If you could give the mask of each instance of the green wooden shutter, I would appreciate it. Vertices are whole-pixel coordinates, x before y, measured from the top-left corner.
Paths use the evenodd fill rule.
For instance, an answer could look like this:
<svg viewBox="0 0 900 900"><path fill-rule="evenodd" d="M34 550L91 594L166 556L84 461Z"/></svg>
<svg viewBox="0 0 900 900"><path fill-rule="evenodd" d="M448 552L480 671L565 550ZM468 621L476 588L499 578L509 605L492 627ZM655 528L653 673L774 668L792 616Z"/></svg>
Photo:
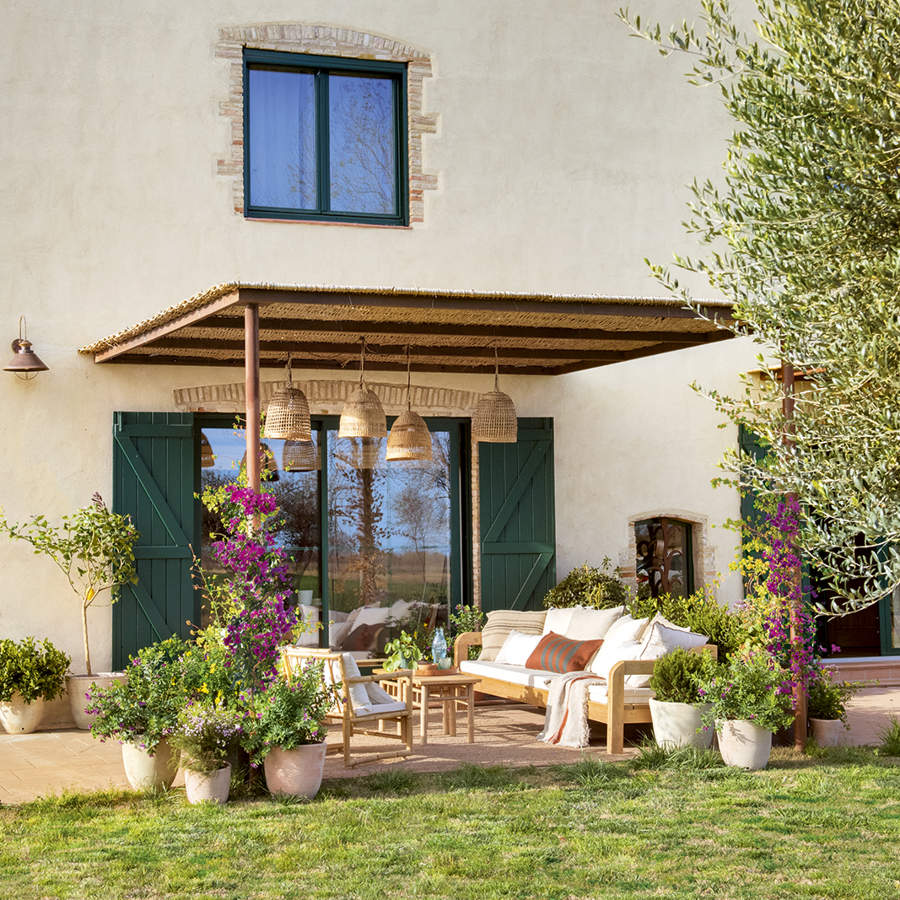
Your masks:
<svg viewBox="0 0 900 900"><path fill-rule="evenodd" d="M129 514L140 534L135 550L138 582L123 589L119 600L113 607L113 666L118 669L126 665L129 657L154 642L175 635L187 637L191 631L187 621L199 622L199 594L194 590L191 576L192 546L199 552L199 504L193 497L199 486L197 439L193 414L116 412L114 416L113 443L113 510L121 514Z"/></svg>
<svg viewBox="0 0 900 900"><path fill-rule="evenodd" d="M540 609L543 597L555 583L555 533L553 443L553 419L520 419L517 444L497 444L483 443L479 445L480 530L481 540L481 605L486 612L495 609Z"/></svg>

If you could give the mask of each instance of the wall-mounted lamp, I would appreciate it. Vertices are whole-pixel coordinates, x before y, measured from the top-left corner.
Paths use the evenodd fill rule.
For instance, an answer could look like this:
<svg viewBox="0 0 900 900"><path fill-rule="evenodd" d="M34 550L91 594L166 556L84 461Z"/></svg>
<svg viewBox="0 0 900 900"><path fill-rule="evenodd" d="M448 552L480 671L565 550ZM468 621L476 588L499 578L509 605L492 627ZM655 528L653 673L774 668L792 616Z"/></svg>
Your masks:
<svg viewBox="0 0 900 900"><path fill-rule="evenodd" d="M19 337L11 342L14 355L10 362L2 370L13 372L21 379L26 380L34 377L38 372L48 370L48 366L33 352L31 342L25 338L25 317L21 316L19 322Z"/></svg>

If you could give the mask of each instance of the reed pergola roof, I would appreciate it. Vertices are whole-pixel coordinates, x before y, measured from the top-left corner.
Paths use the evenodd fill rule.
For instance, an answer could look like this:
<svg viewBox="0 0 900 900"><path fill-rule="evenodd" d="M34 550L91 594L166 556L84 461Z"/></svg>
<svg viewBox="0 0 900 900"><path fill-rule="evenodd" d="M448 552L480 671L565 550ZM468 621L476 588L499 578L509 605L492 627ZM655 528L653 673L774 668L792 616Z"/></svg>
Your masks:
<svg viewBox="0 0 900 900"><path fill-rule="evenodd" d="M251 304L259 309L259 358L262 367L282 367L290 353L297 368L338 370L357 366L362 336L367 341L367 370L381 371L406 370L406 345L411 347L412 369L423 372L492 372L496 347L502 372L510 374L562 374L731 338L731 305L722 301L705 301L697 312L669 299L588 297L549 295L269 285L229 283L210 288L138 324L81 348L98 363L227 366L244 366L244 308Z"/></svg>

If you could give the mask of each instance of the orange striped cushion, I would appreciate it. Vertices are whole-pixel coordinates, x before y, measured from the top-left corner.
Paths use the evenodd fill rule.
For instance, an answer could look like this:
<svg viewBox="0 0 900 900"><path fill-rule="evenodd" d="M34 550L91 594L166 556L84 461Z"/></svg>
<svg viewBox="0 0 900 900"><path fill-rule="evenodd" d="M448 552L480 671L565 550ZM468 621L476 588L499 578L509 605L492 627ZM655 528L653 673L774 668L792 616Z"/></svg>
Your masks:
<svg viewBox="0 0 900 900"><path fill-rule="evenodd" d="M573 640L550 631L541 640L526 662L526 668L562 673L586 670L588 663L603 643L602 639L583 641Z"/></svg>

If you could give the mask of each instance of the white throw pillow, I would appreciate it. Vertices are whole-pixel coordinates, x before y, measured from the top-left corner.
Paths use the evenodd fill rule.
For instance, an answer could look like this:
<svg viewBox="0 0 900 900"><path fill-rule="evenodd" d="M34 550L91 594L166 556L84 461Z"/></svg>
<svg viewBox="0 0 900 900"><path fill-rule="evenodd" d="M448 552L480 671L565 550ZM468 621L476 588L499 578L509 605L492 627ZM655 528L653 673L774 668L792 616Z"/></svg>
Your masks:
<svg viewBox="0 0 900 900"><path fill-rule="evenodd" d="M367 712L371 702L366 687L365 683L349 684L349 691L353 707L355 713L359 714ZM344 675L348 678L357 677L361 674L355 659L350 653L342 653L343 661ZM326 665L326 673L328 668Z"/></svg>
<svg viewBox="0 0 900 900"><path fill-rule="evenodd" d="M542 635L530 635L513 630L507 637L493 662L525 667L529 657L542 639Z"/></svg>
<svg viewBox="0 0 900 900"><path fill-rule="evenodd" d="M608 642L637 641L641 639L650 620L649 618L635 619L630 614L624 614L615 620L609 628L604 640Z"/></svg>
<svg viewBox="0 0 900 900"><path fill-rule="evenodd" d="M610 669L617 661L638 659L641 648L641 642L632 640L616 642L605 640L589 664L590 671L602 678L608 679Z"/></svg>
<svg viewBox="0 0 900 900"><path fill-rule="evenodd" d="M655 660L678 648L689 650L705 645L708 641L708 637L688 631L666 626L657 621L649 629L641 644L639 659L644 660ZM626 686L630 688L644 687L648 685L651 675L631 675L626 677Z"/></svg>
<svg viewBox="0 0 900 900"><path fill-rule="evenodd" d="M612 626L624 613L624 605L615 608L602 610L582 607L575 607L571 609L571 618L564 632L557 632L568 638L576 640L591 640L604 639Z"/></svg>
<svg viewBox="0 0 900 900"><path fill-rule="evenodd" d="M573 608L552 608L547 611L543 626L542 634L545 635L551 632L556 634L565 635L571 621L573 613Z"/></svg>

